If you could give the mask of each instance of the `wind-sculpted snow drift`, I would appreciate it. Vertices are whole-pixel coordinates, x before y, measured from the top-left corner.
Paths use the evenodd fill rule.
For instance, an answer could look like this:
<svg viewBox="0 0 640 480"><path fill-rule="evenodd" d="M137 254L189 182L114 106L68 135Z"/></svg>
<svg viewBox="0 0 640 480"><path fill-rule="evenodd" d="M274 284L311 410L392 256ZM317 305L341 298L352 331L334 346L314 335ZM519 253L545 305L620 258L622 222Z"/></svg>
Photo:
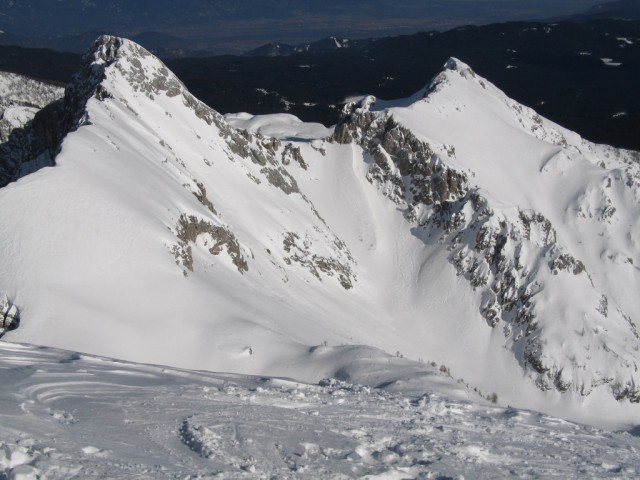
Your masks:
<svg viewBox="0 0 640 480"><path fill-rule="evenodd" d="M638 478L637 450L640 439L626 432L608 432L526 410L492 404L476 397L435 368L419 365L425 372L411 388L372 388L329 379L314 385L283 379L181 370L164 367L136 364L59 350L0 342L0 478L32 480L66 480L70 478L151 479L201 478L206 479L270 478L286 479L325 478L470 478L482 480L509 477L578 479L591 478ZM412 371L411 361L392 357L386 371ZM319 347L328 350L341 347Z"/></svg>
<svg viewBox="0 0 640 480"><path fill-rule="evenodd" d="M272 117L281 136L270 138L256 132L271 120L243 114L223 117L194 98L160 61L131 41L105 36L98 40L62 100L45 107L25 129L15 130L1 149L0 188L0 288L20 309L21 326L4 338L140 361L189 368L283 376L317 382L327 372L316 367L320 353L313 345L363 344L415 360L435 361L485 394L496 393L501 400L589 420L607 411L612 421L640 421L640 355L638 286L640 254L640 166L637 153L591 144L513 101L462 63L453 58L425 89L409 99L386 103L369 96L345 107L345 115L329 138L310 134L327 130L280 116ZM335 375L358 381L357 370L335 358ZM580 414L571 408L579 403L587 407Z"/></svg>

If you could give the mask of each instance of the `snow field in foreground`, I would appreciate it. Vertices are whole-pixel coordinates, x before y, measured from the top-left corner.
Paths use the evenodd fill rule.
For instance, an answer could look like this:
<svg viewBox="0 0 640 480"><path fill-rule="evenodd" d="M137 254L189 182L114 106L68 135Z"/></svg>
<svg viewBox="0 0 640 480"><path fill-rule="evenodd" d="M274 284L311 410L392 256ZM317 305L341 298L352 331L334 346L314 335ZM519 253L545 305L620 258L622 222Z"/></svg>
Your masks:
<svg viewBox="0 0 640 480"><path fill-rule="evenodd" d="M425 381L421 394L414 386L403 392L402 384L391 382L388 389L374 389L332 380L313 385L282 379L197 372L134 364L51 349L2 342L0 350L0 479L141 478L374 478L386 479L415 478L635 478L640 473L637 466L640 438L626 432L607 432L536 413L463 399L450 387L450 395L434 393L434 385L443 380Z"/></svg>

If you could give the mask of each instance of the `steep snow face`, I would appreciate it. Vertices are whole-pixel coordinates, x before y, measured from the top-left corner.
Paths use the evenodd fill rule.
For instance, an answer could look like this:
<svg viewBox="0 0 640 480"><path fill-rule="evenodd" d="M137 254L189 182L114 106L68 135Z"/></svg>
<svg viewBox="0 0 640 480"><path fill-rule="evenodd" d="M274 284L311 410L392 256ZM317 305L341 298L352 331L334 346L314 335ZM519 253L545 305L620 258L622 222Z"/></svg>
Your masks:
<svg viewBox="0 0 640 480"><path fill-rule="evenodd" d="M400 187L390 197L407 208L404 213L418 224L418 235L429 239L435 234L448 250L447 256L457 271L477 291L478 310L490 327L502 332L505 346L510 349L541 390L578 391L582 396L607 383L616 398L640 402L637 372L640 343L637 328L640 300L637 295L640 228L640 159L638 154L590 144L580 137L538 116L534 111L511 100L461 62L452 58L419 99L407 107L391 108L376 114L366 114L373 100L364 101L355 117L372 123L361 129L377 162L370 171L384 190L391 182ZM405 130L425 143L424 149L437 142L446 144L445 152L427 152L430 162L411 157L415 165L443 162L440 173L426 175L445 194L446 198L416 196L415 173L403 168L405 147L394 153L393 134ZM401 170L395 174L386 168L388 155ZM382 143L373 145L368 137L382 138ZM467 180L466 185L456 179L461 176Z"/></svg>
<svg viewBox="0 0 640 480"><path fill-rule="evenodd" d="M16 128L22 127L34 116L37 111L52 102L61 98L65 92L63 88L34 80L24 76L6 72L0 72L0 139L3 143L8 140L10 133Z"/></svg>
<svg viewBox="0 0 640 480"><path fill-rule="evenodd" d="M22 310L23 328L17 331L15 339L68 347L139 360L218 370L264 372L278 359L277 368L286 371L288 355L296 361L309 354L307 345L344 340L348 329L334 326L347 323L349 307L340 315L317 308L356 285L355 263L347 246L331 231L283 165L302 169L305 165L296 146L234 130L217 114L191 96L162 63L134 43L105 36L95 46L84 69L68 89L62 110L69 133L53 132L52 137L65 135L55 159L56 166L25 177L2 190L2 216L1 243L16 249L3 256L3 289ZM313 283L314 296L302 293Z"/></svg>
<svg viewBox="0 0 640 480"><path fill-rule="evenodd" d="M335 139L342 143L356 141L375 159L367 175L391 201L399 205L427 245L437 243L438 255L445 256L474 291L477 311L515 357L540 390L578 393L584 397L605 383L616 398L640 402L637 373L640 344L636 324L640 305L637 298L638 260L640 173L639 154L591 144L511 100L461 62L452 58L427 88L412 98L395 102L378 102L372 96L346 107L346 119L337 127Z"/></svg>
<svg viewBox="0 0 640 480"><path fill-rule="evenodd" d="M0 189L0 273L0 289L21 324L5 338L145 362L219 371L288 376L312 382L330 376L376 384L376 376L361 376L387 361L363 346L354 346L348 355L317 345L369 345L408 359L437 362L487 396L585 421L615 424L639 422L636 319L640 308L633 293L638 280L637 165L631 153L592 145L514 103L455 59L424 91L409 99L386 104L371 97L349 106L332 136L316 125L303 125L292 116L254 117L242 113L226 119L194 98L164 65L137 44L113 37L101 37L88 55L86 65L67 89L64 100L40 112L22 139L2 145L5 188Z"/></svg>

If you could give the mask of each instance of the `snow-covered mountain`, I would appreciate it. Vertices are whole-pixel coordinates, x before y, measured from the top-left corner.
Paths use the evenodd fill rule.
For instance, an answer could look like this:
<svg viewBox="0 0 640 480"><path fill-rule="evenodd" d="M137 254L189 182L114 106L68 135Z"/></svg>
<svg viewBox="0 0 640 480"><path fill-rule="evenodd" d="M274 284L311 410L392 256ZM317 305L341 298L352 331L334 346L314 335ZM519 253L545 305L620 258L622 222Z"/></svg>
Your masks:
<svg viewBox="0 0 640 480"><path fill-rule="evenodd" d="M63 88L26 77L21 75L5 72L0 72L0 141L6 142L11 132L16 128L23 127L35 114L39 110L55 100L62 98L64 92Z"/></svg>
<svg viewBox="0 0 640 480"><path fill-rule="evenodd" d="M2 145L0 171L0 288L8 328L5 339L175 367L290 377L311 382L330 377L376 385L390 380L371 374L390 360L372 347L419 362L435 362L489 398L594 423L618 425L640 422L640 341L636 326L639 315L640 164L637 153L591 144L513 101L458 60L451 59L429 85L412 97L388 103L368 96L346 106L343 120L333 129L303 123L289 115L255 117L245 113L223 117L197 100L158 59L131 41L105 36L98 40L62 99L37 113L29 129Z"/></svg>

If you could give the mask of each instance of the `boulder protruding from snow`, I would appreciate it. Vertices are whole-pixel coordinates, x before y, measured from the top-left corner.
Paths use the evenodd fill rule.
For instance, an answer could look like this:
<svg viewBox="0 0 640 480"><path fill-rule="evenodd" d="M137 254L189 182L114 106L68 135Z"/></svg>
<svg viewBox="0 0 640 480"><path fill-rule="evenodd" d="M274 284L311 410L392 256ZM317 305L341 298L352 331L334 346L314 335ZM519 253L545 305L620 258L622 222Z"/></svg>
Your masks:
<svg viewBox="0 0 640 480"><path fill-rule="evenodd" d="M0 338L8 331L16 329L19 325L19 311L16 305L10 301L6 294L0 292Z"/></svg>

